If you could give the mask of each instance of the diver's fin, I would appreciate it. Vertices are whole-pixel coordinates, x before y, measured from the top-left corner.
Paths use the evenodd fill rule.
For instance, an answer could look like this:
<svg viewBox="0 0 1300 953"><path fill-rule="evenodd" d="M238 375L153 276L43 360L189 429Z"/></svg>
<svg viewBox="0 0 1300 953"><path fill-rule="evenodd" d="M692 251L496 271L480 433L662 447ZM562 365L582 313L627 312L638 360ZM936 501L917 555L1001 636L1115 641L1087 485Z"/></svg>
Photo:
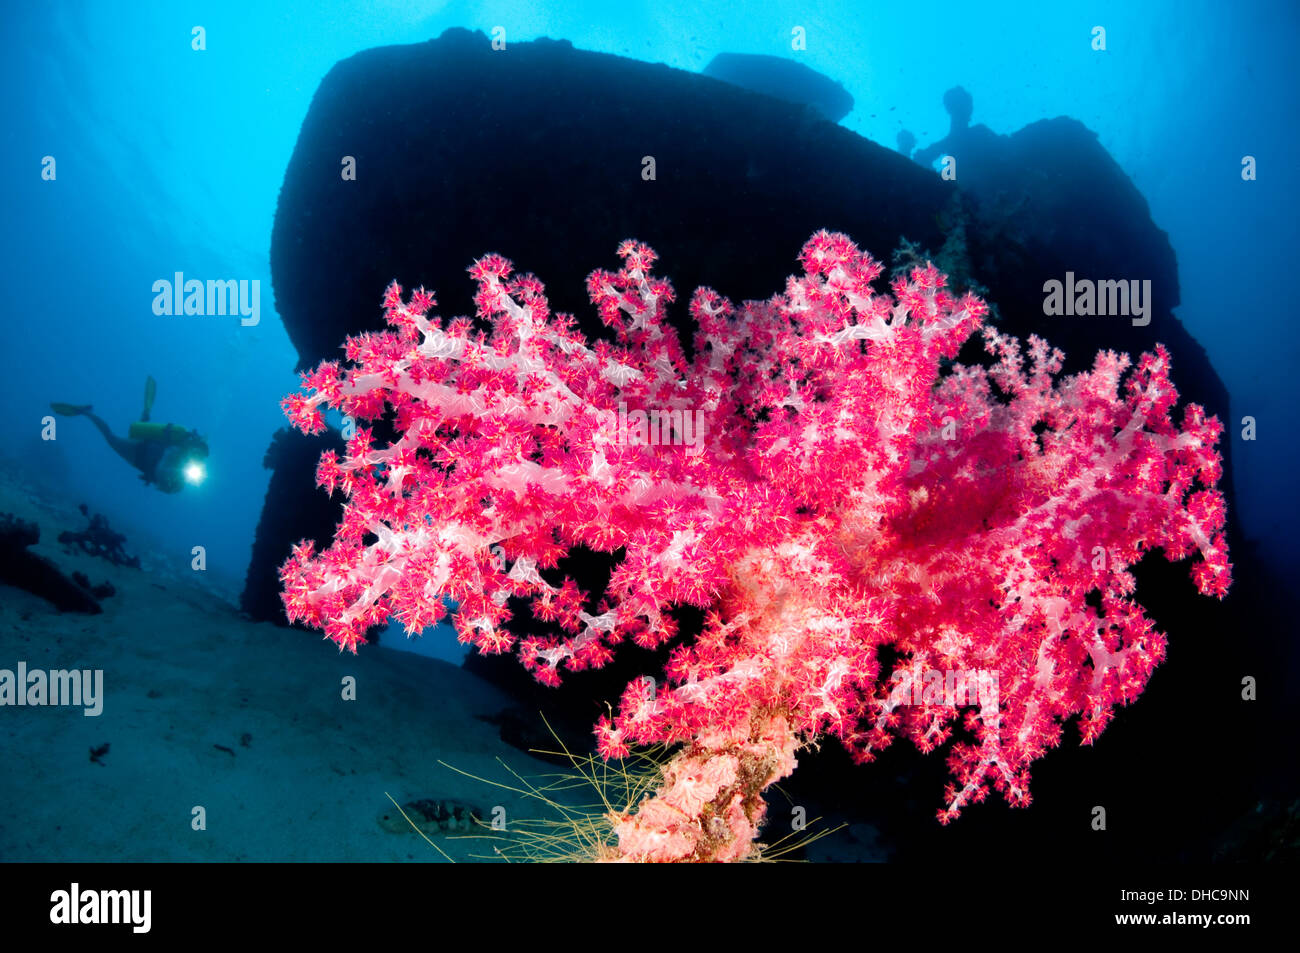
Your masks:
<svg viewBox="0 0 1300 953"><path fill-rule="evenodd" d="M151 376L147 376L144 395L144 403L141 420L146 422L150 420L150 415L156 392L156 380Z"/></svg>
<svg viewBox="0 0 1300 953"><path fill-rule="evenodd" d="M88 413L92 410L93 405L73 405L65 403L56 402L52 402L50 406L57 413L64 416L73 416Z"/></svg>

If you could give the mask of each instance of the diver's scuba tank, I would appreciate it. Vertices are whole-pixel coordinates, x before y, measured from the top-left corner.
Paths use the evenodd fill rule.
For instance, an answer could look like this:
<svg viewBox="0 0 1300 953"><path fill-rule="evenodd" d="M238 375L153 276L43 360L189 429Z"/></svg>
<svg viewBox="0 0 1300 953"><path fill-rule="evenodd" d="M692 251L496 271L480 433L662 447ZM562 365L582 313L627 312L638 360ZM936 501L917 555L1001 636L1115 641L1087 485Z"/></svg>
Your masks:
<svg viewBox="0 0 1300 953"><path fill-rule="evenodd" d="M130 439L143 442L161 444L166 447L186 447L199 456L206 457L209 451L206 441L196 432L171 424L158 424L150 421L150 416L156 393L156 383L153 377L149 376L146 381L144 397L144 403L141 420L133 423L129 426L128 435Z"/></svg>
<svg viewBox="0 0 1300 953"><path fill-rule="evenodd" d="M135 440L162 443L169 446L190 446L204 443L197 433L175 425L144 421L136 421L129 426L128 435L130 439Z"/></svg>

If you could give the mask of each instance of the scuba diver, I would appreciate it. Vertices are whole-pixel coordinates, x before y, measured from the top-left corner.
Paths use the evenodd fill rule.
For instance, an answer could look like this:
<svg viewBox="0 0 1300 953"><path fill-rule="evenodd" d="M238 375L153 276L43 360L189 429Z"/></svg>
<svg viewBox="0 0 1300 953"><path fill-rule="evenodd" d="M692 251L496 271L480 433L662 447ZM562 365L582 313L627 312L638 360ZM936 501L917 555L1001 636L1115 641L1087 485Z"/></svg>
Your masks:
<svg viewBox="0 0 1300 953"><path fill-rule="evenodd" d="M150 376L146 380L144 406L140 421L131 424L126 439L113 434L106 422L92 412L92 405L75 405L51 402L51 409L63 416L86 416L96 426L114 451L140 472L141 479L166 493L179 493L187 483L194 485L201 483L207 473L203 461L209 454L208 444L198 433L169 423L164 425L149 421L156 390L156 381Z"/></svg>

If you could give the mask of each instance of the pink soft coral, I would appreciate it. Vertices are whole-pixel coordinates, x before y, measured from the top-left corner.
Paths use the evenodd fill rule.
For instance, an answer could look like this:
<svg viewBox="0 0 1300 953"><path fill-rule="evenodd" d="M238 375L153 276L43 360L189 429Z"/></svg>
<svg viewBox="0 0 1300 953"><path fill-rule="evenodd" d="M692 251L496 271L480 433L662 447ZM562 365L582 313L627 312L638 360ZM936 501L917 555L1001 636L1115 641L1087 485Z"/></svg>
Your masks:
<svg viewBox="0 0 1300 953"><path fill-rule="evenodd" d="M657 647L678 633L668 608L687 603L708 610L702 633L672 650L665 686L633 682L614 717L596 726L601 753L620 757L632 744L681 743L656 796L616 823L623 857L634 860L743 859L764 819L763 790L793 771L797 747L830 733L865 761L900 733L927 751L947 741L960 714L964 738L949 755L954 778L938 817L946 822L993 787L1014 805L1028 804L1028 765L1059 741L1062 721L1076 714L1090 743L1118 705L1139 695L1166 644L1134 600L1131 566L1153 547L1175 560L1200 552L1192 576L1201 592L1222 597L1229 584L1216 419L1190 404L1178 428L1169 417L1177 397L1164 348L1137 361L1106 351L1088 373L1059 379L1062 354L1031 336L1027 361L1015 340L983 328L993 367L941 366L982 323L986 305L970 295L955 300L936 268L917 268L883 295L871 287L882 268L845 236L821 231L802 248L803 273L771 300L736 306L705 288L689 304L699 332L689 364L663 314L673 291L650 273L655 253L634 241L621 245L622 269L591 273L587 290L616 342L588 343L567 316L550 314L541 283L493 255L470 268L487 337L462 318L445 325L427 316L433 297L389 287L384 300L392 331L348 339L348 366L323 363L284 407L298 427L319 430L324 403L367 421L392 412L400 439L381 447L362 426L341 459L325 454L317 479L348 497L335 542L321 554L302 544L282 569L286 609L352 651L365 629L394 615L415 633L443 616L441 596L459 601L458 637L485 652L516 651L541 682L558 684L561 671L602 666L622 641ZM600 604L550 571L577 544L621 555ZM531 599L533 614L562 634L517 639L505 629L510 596ZM882 671L881 646L898 660Z"/></svg>

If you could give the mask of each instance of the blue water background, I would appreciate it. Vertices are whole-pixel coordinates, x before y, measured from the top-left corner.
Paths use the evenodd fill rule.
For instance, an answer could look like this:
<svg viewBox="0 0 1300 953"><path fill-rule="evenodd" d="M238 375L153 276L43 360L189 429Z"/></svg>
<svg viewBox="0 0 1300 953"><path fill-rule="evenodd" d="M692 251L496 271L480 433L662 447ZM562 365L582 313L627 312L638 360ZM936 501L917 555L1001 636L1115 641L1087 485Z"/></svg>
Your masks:
<svg viewBox="0 0 1300 953"><path fill-rule="evenodd" d="M1085 122L1146 197L1177 252L1183 301L1176 313L1208 350L1232 397L1227 431L1236 456L1237 506L1232 515L1288 573L1298 528L1294 394L1300 363L1292 280L1296 247L1299 17L1295 3L1126 2L1073 4L946 3L920 13L907 4L678 2L571 3L556 11L517 3L312 2L6 4L0 36L5 112L2 163L4 370L0 449L52 492L105 513L136 547L187 559L193 545L206 546L208 580L235 599L242 582L268 476L261 461L272 432L284 423L277 402L297 385L294 353L274 311L268 250L277 191L313 91L335 61L372 46L421 42L452 26L505 30L508 43L549 35L582 47L697 71L721 51L790 55L843 83L857 103L842 125L891 148L903 127L927 144L948 132L941 95L958 83L974 94L974 121L1008 134L1035 120L1065 115ZM39 438L50 400L90 403L119 430L138 417L144 379L152 373L159 383L155 419L196 427L211 440L210 480L202 487L171 498L143 485L83 421L60 421L57 442ZM236 317L158 317L152 313L152 283L180 271L188 277L261 281L261 321L244 328ZM1259 181L1241 180L1245 155L1258 157ZM1100 24L1108 33L1105 53L1091 49L1091 30ZM57 181L41 180L42 156L57 159ZM1240 440L1243 416L1257 420L1258 440ZM806 30L807 50L791 53L791 30ZM206 51L191 50L191 29L206 28ZM573 261L575 275L610 262Z"/></svg>

